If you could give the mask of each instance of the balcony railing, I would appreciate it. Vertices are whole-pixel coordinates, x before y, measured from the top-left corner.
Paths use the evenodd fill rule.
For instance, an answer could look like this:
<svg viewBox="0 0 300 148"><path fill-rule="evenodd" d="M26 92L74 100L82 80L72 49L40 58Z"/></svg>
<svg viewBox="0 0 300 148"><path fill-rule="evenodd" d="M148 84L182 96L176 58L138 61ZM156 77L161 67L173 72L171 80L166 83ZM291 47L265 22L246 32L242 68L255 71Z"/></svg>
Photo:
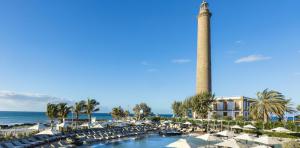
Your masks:
<svg viewBox="0 0 300 148"><path fill-rule="evenodd" d="M241 107L238 106L237 108L237 106L232 109L232 108L225 107L221 108L219 108L216 106L214 106L213 109L215 111L233 111L231 110L236 111L241 111L242 110Z"/></svg>

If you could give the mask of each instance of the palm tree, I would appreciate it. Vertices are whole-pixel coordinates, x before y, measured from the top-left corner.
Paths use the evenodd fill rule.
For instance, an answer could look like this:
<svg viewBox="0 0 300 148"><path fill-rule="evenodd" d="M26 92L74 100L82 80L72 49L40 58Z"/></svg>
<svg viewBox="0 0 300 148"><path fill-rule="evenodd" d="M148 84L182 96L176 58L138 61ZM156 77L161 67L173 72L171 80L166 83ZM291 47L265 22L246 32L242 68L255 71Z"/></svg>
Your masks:
<svg viewBox="0 0 300 148"><path fill-rule="evenodd" d="M292 107L293 105L291 101L291 99L286 99L285 102L285 111L288 113L292 114L297 112L297 109L296 109Z"/></svg>
<svg viewBox="0 0 300 148"><path fill-rule="evenodd" d="M84 113L84 111L86 103L83 99L82 101L78 102L76 102L73 108L73 110L75 114L75 117L78 121L80 114Z"/></svg>
<svg viewBox="0 0 300 148"><path fill-rule="evenodd" d="M127 118L131 115L130 114L129 110L125 110L127 111L124 111L124 115L126 119Z"/></svg>
<svg viewBox="0 0 300 148"><path fill-rule="evenodd" d="M189 115L189 111L192 107L191 99L190 98L186 98L182 103L181 107L180 105L180 110L181 110L184 117L188 117Z"/></svg>
<svg viewBox="0 0 300 148"><path fill-rule="evenodd" d="M99 106L98 108L97 106L101 104L94 99L92 99L88 98L84 108L85 108L85 112L88 116L89 120L90 123L91 121L91 117L93 112L96 112L100 110Z"/></svg>
<svg viewBox="0 0 300 148"><path fill-rule="evenodd" d="M57 119L57 108L56 104L54 104L48 103L47 105L47 109L46 114L51 121L51 127L53 130L53 124L56 117Z"/></svg>
<svg viewBox="0 0 300 148"><path fill-rule="evenodd" d="M250 108L250 114L254 120L263 120L265 123L269 121L270 120L270 116L273 114L279 117L283 117L286 111L288 111L289 108L287 104L290 102L286 100L285 100L283 95L279 92L273 90L269 91L270 90L266 89L262 92L258 92L257 94L257 98L252 101Z"/></svg>
<svg viewBox="0 0 300 148"><path fill-rule="evenodd" d="M146 117L150 115L151 115L152 111L151 113L151 108L145 103L139 103L141 104L136 104L134 108L133 109L134 112L137 119L138 120L144 119Z"/></svg>
<svg viewBox="0 0 300 148"><path fill-rule="evenodd" d="M197 116L199 116L203 119L207 117L208 112L211 111L212 104L215 100L215 95L211 93L207 92L202 92L204 93L201 93L191 97L190 99L191 103L191 107L193 111L194 112L195 112Z"/></svg>
<svg viewBox="0 0 300 148"><path fill-rule="evenodd" d="M58 104L57 105L57 113L59 121L62 123L63 121L71 111L71 109L72 107L67 106L67 103L60 103Z"/></svg>
<svg viewBox="0 0 300 148"><path fill-rule="evenodd" d="M82 100L83 101L77 102L76 102L73 108L73 112L75 113L76 122L76 126L77 128L77 123L79 119L80 114L84 113L84 110L86 102Z"/></svg>
<svg viewBox="0 0 300 148"><path fill-rule="evenodd" d="M175 117L182 117L183 115L182 107L180 106L182 106L182 102L180 101L174 101L172 105L172 107L173 113Z"/></svg>
<svg viewBox="0 0 300 148"><path fill-rule="evenodd" d="M299 113L300 111L300 106L299 104L296 108Z"/></svg>
<svg viewBox="0 0 300 148"><path fill-rule="evenodd" d="M121 106L117 107L114 107L112 110L111 114L113 118L118 120L121 119L125 117L125 113Z"/></svg>

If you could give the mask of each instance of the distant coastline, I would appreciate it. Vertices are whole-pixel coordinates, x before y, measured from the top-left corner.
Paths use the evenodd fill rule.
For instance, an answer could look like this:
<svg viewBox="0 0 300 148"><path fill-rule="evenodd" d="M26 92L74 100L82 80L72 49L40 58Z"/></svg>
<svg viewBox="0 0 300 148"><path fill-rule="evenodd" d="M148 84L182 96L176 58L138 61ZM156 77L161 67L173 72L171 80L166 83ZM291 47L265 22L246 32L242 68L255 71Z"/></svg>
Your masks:
<svg viewBox="0 0 300 148"><path fill-rule="evenodd" d="M48 118L45 114L45 112L23 111L0 111L0 125L14 125L18 124L35 123L45 123L49 122ZM111 120L112 118L110 114L108 113L94 113L93 116L94 118L95 116L97 120L98 119ZM159 114L159 116L166 117L172 117L172 114ZM85 115L81 115L80 118L83 119L87 118L87 116ZM72 118L72 114L70 114L69 113L68 118Z"/></svg>

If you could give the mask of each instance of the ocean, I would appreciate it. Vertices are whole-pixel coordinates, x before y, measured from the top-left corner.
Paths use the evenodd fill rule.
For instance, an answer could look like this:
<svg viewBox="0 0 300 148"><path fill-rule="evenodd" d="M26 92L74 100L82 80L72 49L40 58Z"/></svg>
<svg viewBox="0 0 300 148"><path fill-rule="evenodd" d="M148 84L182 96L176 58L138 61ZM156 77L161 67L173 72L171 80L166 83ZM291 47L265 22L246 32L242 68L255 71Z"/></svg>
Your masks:
<svg viewBox="0 0 300 148"><path fill-rule="evenodd" d="M10 111L0 111L0 125L10 125L28 123L44 123L49 122L49 120L45 113L46 112L28 112ZM112 118L110 114L108 113L95 113L91 116L96 117L97 121L99 119L111 120ZM161 114L158 116L167 117L172 117L172 114ZM89 118L85 115L82 115L81 114L80 119L86 119ZM288 117L287 120L292 121L293 119L292 117ZM278 119L274 117L273 116L272 121L276 121ZM68 118L72 119L72 117L71 113Z"/></svg>
<svg viewBox="0 0 300 148"><path fill-rule="evenodd" d="M10 111L0 111L0 125L10 125L28 123L44 123L49 122L49 120L45 113L46 112L28 112ZM111 120L112 118L110 114L108 113L95 113L91 116L96 117L97 121L99 119ZM160 116L165 117L172 117L172 115L170 114L160 114ZM80 118L82 119L86 119L89 118L85 115L81 115ZM68 117L68 118L72 118L72 114L71 113Z"/></svg>

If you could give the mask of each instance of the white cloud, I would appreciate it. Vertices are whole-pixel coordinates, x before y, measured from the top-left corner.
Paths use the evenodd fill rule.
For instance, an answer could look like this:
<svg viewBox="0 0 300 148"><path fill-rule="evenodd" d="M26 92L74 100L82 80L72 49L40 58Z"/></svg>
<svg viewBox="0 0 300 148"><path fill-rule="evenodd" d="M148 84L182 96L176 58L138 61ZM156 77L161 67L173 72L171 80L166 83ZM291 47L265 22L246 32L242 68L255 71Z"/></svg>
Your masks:
<svg viewBox="0 0 300 148"><path fill-rule="evenodd" d="M174 59L170 62L177 64L183 64L191 62L191 60L189 59Z"/></svg>
<svg viewBox="0 0 300 148"><path fill-rule="evenodd" d="M141 64L145 66L150 66L151 64L146 61L142 61Z"/></svg>
<svg viewBox="0 0 300 148"><path fill-rule="evenodd" d="M243 44L245 42L241 40L238 40L234 42L237 44Z"/></svg>
<svg viewBox="0 0 300 148"><path fill-rule="evenodd" d="M158 70L159 69L152 68L151 69L147 69L148 72L157 72Z"/></svg>
<svg viewBox="0 0 300 148"><path fill-rule="evenodd" d="M271 58L271 57L260 55L248 55L250 56L242 57L240 58L235 61L235 63L244 63L248 62L246 63L253 62L262 61L266 60L270 60Z"/></svg>
<svg viewBox="0 0 300 148"><path fill-rule="evenodd" d="M68 99L50 96L48 95L32 93L18 93L10 91L0 91L0 108L1 110L14 111L45 111L46 105L48 103L52 103L65 102L71 104L74 102Z"/></svg>

